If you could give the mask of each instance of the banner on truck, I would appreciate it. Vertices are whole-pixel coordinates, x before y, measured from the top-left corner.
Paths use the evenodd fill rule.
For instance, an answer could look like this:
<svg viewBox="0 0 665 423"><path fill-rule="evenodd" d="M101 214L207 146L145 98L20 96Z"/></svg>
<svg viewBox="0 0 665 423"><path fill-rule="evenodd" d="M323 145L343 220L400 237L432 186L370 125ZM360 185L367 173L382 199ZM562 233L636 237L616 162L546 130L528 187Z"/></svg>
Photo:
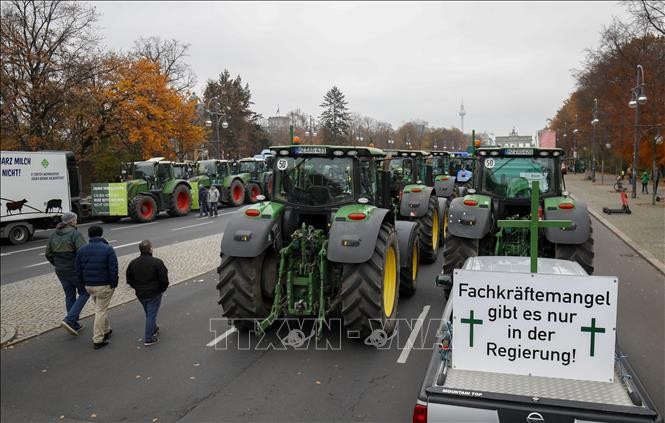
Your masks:
<svg viewBox="0 0 665 423"><path fill-rule="evenodd" d="M617 277L530 274L455 270L453 296L454 369L608 382L613 382L617 307Z"/></svg>
<svg viewBox="0 0 665 423"><path fill-rule="evenodd" d="M127 183L92 183L92 216L128 216L128 210Z"/></svg>

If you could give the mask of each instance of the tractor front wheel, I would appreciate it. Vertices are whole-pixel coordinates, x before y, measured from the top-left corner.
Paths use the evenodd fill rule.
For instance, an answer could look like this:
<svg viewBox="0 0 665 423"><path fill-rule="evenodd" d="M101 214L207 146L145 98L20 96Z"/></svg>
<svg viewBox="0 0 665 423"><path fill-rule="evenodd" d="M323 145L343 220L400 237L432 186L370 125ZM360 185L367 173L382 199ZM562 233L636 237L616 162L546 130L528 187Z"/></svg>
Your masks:
<svg viewBox="0 0 665 423"><path fill-rule="evenodd" d="M242 181L238 179L234 179L231 184L229 188L229 197L230 203L234 206L238 206L242 205L245 197L245 190Z"/></svg>
<svg viewBox="0 0 665 423"><path fill-rule="evenodd" d="M394 226L384 223L381 227L372 257L366 262L359 264L353 264L345 265L343 269L341 290L342 306L342 314L346 330L358 333L361 337L365 338L371 334L373 330L382 329L389 337L395 329L399 291L399 263L397 237Z"/></svg>
<svg viewBox="0 0 665 423"><path fill-rule="evenodd" d="M261 189L259 185L255 183L248 183L245 188L245 202L249 204L254 204L258 201L257 196L261 195Z"/></svg>
<svg viewBox="0 0 665 423"><path fill-rule="evenodd" d="M240 330L250 330L255 328L255 322L259 322L267 317L270 312L278 270L278 260L276 252L270 249L255 258L242 258L230 256L223 256L219 270L219 282L217 286L220 298L218 302L222 307L224 316L233 320L233 324Z"/></svg>
<svg viewBox="0 0 665 423"><path fill-rule="evenodd" d="M129 206L129 215L134 222L143 223L150 222L155 220L158 210L157 202L151 197L146 195L137 195L131 202Z"/></svg>
<svg viewBox="0 0 665 423"><path fill-rule="evenodd" d="M574 261L581 265L589 275L593 275L594 269L593 261L594 257L594 250L593 229L590 221L590 232L589 237L583 244L555 244L555 258Z"/></svg>
<svg viewBox="0 0 665 423"><path fill-rule="evenodd" d="M479 240L475 239L458 237L451 234L448 234L445 241L443 251L443 273L452 275L454 269L461 269L468 257L478 256L479 248Z"/></svg>
<svg viewBox="0 0 665 423"><path fill-rule="evenodd" d="M431 196L429 200L427 214L419 219L418 224L421 260L425 263L432 263L436 261L440 234L438 209L437 201L437 197Z"/></svg>
<svg viewBox="0 0 665 423"><path fill-rule="evenodd" d="M173 217L183 216L187 215L190 211L192 202L192 198L190 190L186 185L180 183L174 190L172 194L170 199L169 204L168 214Z"/></svg>

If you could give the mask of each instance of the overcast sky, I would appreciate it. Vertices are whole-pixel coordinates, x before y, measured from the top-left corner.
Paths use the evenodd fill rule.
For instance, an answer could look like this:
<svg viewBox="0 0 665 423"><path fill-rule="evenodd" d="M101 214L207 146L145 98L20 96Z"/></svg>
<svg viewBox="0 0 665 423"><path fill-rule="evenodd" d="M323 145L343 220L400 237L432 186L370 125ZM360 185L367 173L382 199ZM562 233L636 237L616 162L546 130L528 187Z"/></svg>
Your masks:
<svg viewBox="0 0 665 423"><path fill-rule="evenodd" d="M597 47L603 27L610 24L613 16L626 18L625 8L616 2L206 2L93 2L101 16L100 21L107 48L127 51L139 37L158 36L191 44L188 60L198 79L196 93L200 95L207 80L215 79L226 67L234 77L239 74L250 87L255 111L266 117L275 115L279 105L281 115L298 108L317 117L321 112L320 104L327 90L336 84L346 96L350 111L391 123L395 129L408 120L421 119L436 127L460 127L459 109L463 97L465 112L464 128L506 136L514 126L521 135L535 135L556 112L576 86L571 70L580 68L586 49Z"/></svg>

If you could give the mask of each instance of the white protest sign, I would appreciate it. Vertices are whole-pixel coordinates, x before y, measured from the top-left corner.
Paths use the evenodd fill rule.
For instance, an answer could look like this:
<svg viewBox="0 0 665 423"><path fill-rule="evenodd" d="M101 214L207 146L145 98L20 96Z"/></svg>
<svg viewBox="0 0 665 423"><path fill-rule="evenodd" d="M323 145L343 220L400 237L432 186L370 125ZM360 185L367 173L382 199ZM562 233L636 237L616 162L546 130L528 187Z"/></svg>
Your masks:
<svg viewBox="0 0 665 423"><path fill-rule="evenodd" d="M616 326L617 294L617 277L553 275L456 270L454 275L453 300L453 368L457 369L609 382L613 381Z"/></svg>

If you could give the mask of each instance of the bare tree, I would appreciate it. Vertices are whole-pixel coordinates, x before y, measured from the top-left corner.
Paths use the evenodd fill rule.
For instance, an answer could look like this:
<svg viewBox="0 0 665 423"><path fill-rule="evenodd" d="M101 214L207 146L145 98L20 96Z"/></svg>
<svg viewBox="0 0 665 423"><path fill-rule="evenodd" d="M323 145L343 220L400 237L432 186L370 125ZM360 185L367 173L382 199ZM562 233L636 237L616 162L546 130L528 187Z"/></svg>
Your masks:
<svg viewBox="0 0 665 423"><path fill-rule="evenodd" d="M644 0L638 1L625 1L624 3L627 7L629 12L639 21L645 21L654 30L662 35L665 35L665 1L659 0L654 1Z"/></svg>
<svg viewBox="0 0 665 423"><path fill-rule="evenodd" d="M193 88L196 83L196 77L190 65L184 61L188 51L190 44L184 44L174 39L168 40L163 40L157 36L152 36L147 38L140 38L136 40L132 52L134 56L146 58L160 65L161 72L165 75L170 86L182 93Z"/></svg>

